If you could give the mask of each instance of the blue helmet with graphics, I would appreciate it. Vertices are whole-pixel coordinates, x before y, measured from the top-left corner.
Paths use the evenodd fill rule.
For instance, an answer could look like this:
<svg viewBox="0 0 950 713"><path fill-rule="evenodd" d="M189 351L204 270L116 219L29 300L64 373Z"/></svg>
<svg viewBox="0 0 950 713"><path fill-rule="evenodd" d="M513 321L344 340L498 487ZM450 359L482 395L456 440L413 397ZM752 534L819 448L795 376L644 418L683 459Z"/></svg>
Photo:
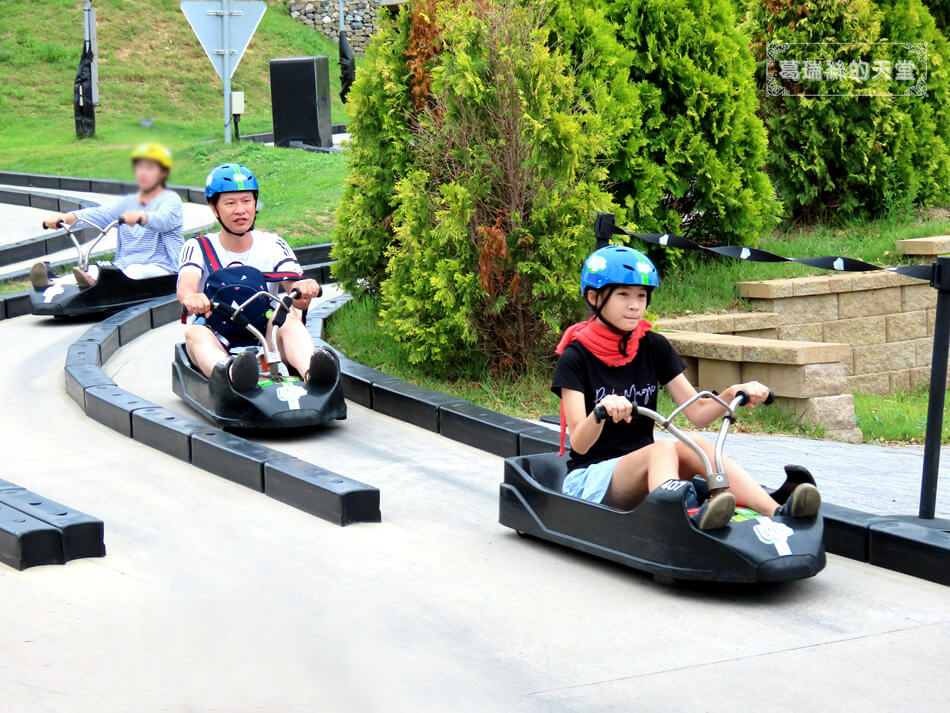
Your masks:
<svg viewBox="0 0 950 713"><path fill-rule="evenodd" d="M209 203L213 203L216 196L221 193L244 191L253 191L256 197L259 191L259 187L256 177L247 167L237 163L225 163L214 168L208 175L206 181L205 193Z"/></svg>
<svg viewBox="0 0 950 713"><path fill-rule="evenodd" d="M630 247L619 245L610 245L597 250L586 259L581 276L581 296L585 295L588 288L597 290L609 285L627 285L651 288L659 287L660 283L658 272L651 260L644 254Z"/></svg>

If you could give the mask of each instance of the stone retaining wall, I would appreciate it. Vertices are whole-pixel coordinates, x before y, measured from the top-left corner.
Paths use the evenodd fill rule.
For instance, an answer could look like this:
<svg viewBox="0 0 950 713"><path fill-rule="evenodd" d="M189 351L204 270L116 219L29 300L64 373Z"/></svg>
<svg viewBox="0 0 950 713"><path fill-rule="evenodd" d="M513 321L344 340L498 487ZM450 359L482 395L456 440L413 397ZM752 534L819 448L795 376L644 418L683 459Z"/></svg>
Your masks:
<svg viewBox="0 0 950 713"><path fill-rule="evenodd" d="M377 0L344 0L344 28L351 46L355 53L362 55L377 27L376 21L379 4ZM289 13L292 17L312 27L334 41L338 41L339 37L340 13L338 0L288 0Z"/></svg>
<svg viewBox="0 0 950 713"><path fill-rule="evenodd" d="M776 313L738 313L663 320L659 326L686 363L686 377L700 388L721 391L734 384L754 380L767 384L776 394L776 405L805 423L821 426L829 436L848 441L860 441L863 435L857 427L852 396L846 393L847 377L842 361L850 355L850 345L844 344L786 341L747 335L772 330L779 319ZM721 333L711 333L714 328Z"/></svg>
<svg viewBox="0 0 950 713"><path fill-rule="evenodd" d="M915 388L929 383L935 321L936 291L925 282L887 271L739 283L740 295L751 300L756 309L777 316L776 336L782 340L845 343L850 345L850 352L842 360L847 377L847 390L877 393L884 393Z"/></svg>

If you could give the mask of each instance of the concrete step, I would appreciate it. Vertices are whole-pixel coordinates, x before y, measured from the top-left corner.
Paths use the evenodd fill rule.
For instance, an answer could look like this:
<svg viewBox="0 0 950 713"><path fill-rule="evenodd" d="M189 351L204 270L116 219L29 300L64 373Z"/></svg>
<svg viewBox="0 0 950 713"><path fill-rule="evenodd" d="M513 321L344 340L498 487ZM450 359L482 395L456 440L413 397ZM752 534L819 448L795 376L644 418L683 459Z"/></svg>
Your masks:
<svg viewBox="0 0 950 713"><path fill-rule="evenodd" d="M950 235L943 235L939 236L935 236L900 240L896 241L896 249L898 253L906 255L925 257L935 257L941 255L950 254Z"/></svg>

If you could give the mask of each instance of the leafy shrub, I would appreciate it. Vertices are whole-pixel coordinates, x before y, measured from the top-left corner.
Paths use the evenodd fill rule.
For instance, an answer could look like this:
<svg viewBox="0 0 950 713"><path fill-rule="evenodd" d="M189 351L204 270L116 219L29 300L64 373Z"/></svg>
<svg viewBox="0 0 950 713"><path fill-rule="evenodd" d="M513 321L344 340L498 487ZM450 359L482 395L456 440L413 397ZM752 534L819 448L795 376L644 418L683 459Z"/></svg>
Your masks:
<svg viewBox="0 0 950 713"><path fill-rule="evenodd" d="M408 352L410 361L445 368L468 346L488 354L497 367L522 366L536 352L540 338L578 315L577 270L591 247L590 228L595 210L609 208L611 198L599 187L607 174L598 159L604 154L602 118L588 110L566 56L550 46L540 9L535 4L503 0L491 3L468 1L439 7L443 50L432 70L428 101L419 113L413 134L417 168L398 183L393 224L396 239L389 251L389 276L382 286L381 327Z"/></svg>
<svg viewBox="0 0 950 713"><path fill-rule="evenodd" d="M950 93L950 43L936 25L934 19L921 0L876 0L882 12L881 36L889 42L927 43L927 97L913 96L899 99L896 104L908 114L912 128L912 162L919 184L919 193L917 199L920 204L946 206L950 198L950 117L948 113L948 97Z"/></svg>
<svg viewBox="0 0 950 713"><path fill-rule="evenodd" d="M628 207L629 219L646 232L685 232L703 242L752 244L776 225L779 208L769 179L763 170L767 158L765 129L756 114L758 106L754 82L754 65L747 36L737 29L737 20L731 0L605 0L607 17L616 25L620 42L628 51L625 58L642 107L642 119L611 169L614 196Z"/></svg>
<svg viewBox="0 0 950 713"><path fill-rule="evenodd" d="M385 273L386 260L385 252L392 240L390 226L395 183L407 170L410 160L408 140L411 106L405 52L407 47L411 16L402 11L395 19L387 18L388 13L381 13L378 33L366 51L365 58L348 95L349 130L351 139L348 151L349 170L343 195L337 209L337 226L333 256L337 261L333 268L334 275L344 288L355 291L367 288L377 288Z"/></svg>
<svg viewBox="0 0 950 713"><path fill-rule="evenodd" d="M934 132L932 111L917 97L872 96L884 92L869 83L845 78L822 81L821 93L851 96L807 96L807 83L774 77L791 95L763 97L762 110L769 132L769 172L785 204L795 218L821 218L842 219L900 214L915 202L940 195L939 176L946 172L946 142ZM853 0L845 4L831 0L772 0L750 3L745 23L752 36L760 86L766 85L767 42L834 42L843 44L823 46L824 60L848 63L857 58L891 59L889 46L872 44L886 40L882 29L904 36L914 32L897 15L898 2L882 11L870 0Z"/></svg>

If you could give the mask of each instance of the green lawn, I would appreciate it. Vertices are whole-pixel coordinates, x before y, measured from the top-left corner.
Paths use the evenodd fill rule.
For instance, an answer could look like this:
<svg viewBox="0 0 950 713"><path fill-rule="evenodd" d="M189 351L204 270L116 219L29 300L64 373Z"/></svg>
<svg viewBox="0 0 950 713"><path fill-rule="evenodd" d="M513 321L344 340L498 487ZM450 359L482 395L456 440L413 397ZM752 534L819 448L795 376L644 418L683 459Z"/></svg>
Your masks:
<svg viewBox="0 0 950 713"><path fill-rule="evenodd" d="M886 395L854 394L855 408L857 416L857 425L863 430L865 441L884 443L900 442L923 443L926 423L928 403L928 389L919 389L909 392L900 392ZM948 400L945 394L944 405L944 419L941 443L950 444L950 413L948 413Z"/></svg>

